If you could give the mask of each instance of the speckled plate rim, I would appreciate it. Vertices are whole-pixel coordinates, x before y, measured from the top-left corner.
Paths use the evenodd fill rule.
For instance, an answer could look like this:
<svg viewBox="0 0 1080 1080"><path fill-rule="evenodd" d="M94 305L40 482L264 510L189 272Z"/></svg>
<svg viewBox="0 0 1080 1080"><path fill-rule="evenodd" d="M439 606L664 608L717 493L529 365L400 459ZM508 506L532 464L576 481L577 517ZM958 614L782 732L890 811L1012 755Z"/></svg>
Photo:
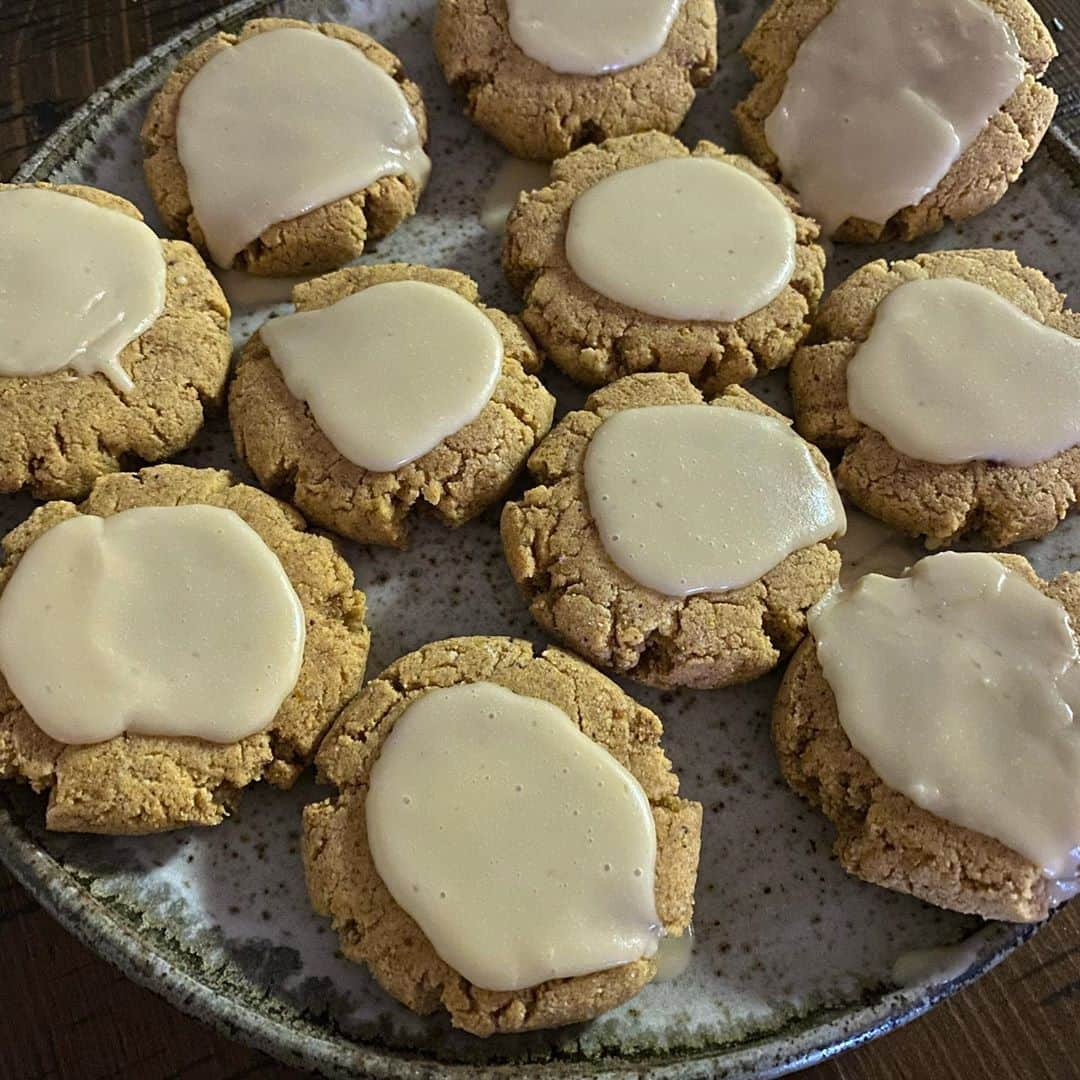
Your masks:
<svg viewBox="0 0 1080 1080"><path fill-rule="evenodd" d="M961 976L931 989L888 992L863 1006L818 1010L760 1038L683 1055L611 1056L480 1066L409 1057L408 1052L354 1042L314 1022L290 1016L266 1003L222 994L199 979L196 960L156 931L140 926L137 910L124 913L94 897L88 884L37 845L5 793L0 793L0 859L29 893L77 939L120 969L125 975L226 1035L269 1053L283 1062L334 1076L368 1075L389 1080L415 1080L422 1077L516 1077L527 1071L533 1077L587 1076L600 1080L633 1075L686 1080L696 1077L752 1078L766 1080L818 1063L902 1026L987 972L1040 928L989 924L976 934L981 939L975 961ZM132 97L165 66L208 34L231 29L270 6L270 0L236 0L159 45L95 92L41 146L11 178L15 183L44 179L96 133L118 101ZM1050 153L1080 183L1080 146L1055 124L1047 135ZM147 943L157 937L160 950Z"/></svg>

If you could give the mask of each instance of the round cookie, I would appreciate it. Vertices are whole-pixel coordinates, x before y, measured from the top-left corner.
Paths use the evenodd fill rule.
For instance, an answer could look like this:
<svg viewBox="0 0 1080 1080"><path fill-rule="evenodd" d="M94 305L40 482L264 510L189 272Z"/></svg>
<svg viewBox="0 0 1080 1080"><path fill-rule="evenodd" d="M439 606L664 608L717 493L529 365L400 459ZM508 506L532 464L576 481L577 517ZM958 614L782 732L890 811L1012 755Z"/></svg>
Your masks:
<svg viewBox="0 0 1080 1080"><path fill-rule="evenodd" d="M192 209L185 172L178 156L176 131L181 94L200 68L214 55L261 33L286 28L304 28L353 45L398 83L416 121L423 143L427 138L426 112L419 87L405 77L399 59L369 36L356 29L333 23L315 24L294 19L266 18L246 22L236 34L217 33L182 58L152 101L141 132L146 180L162 220L171 233L187 237L205 252L205 237ZM367 188L269 228L235 257L233 268L260 275L294 275L320 273L340 267L361 255L367 241L384 237L415 213L420 189L410 176L386 176Z"/></svg>
<svg viewBox="0 0 1080 1080"><path fill-rule="evenodd" d="M916 205L904 207L883 224L850 217L836 231L834 240L857 243L912 239L936 231L946 223L972 217L998 202L1034 153L1050 123L1058 101L1055 92L1037 81L1057 52L1049 32L1027 0L985 0L1015 33L1027 69L1023 81L941 179ZM779 176L779 162L766 141L764 124L783 94L788 72L803 41L831 11L837 0L774 0L740 48L758 81L733 112L744 144L755 162Z"/></svg>
<svg viewBox="0 0 1080 1080"><path fill-rule="evenodd" d="M556 72L524 53L509 35L507 0L439 0L434 31L435 52L449 84L465 97L467 113L473 121L517 157L552 161L587 143L650 130L673 132L679 127L695 98L695 88L707 84L717 66L717 20L713 0L686 0L658 54L633 67L602 75L575 75Z"/></svg>
<svg viewBox="0 0 1080 1080"><path fill-rule="evenodd" d="M144 834L192 825L218 825L229 813L244 786L263 779L280 788L290 788L311 759L321 738L340 710L361 686L369 645L364 593L353 589L353 573L328 540L308 533L301 515L252 486L238 484L226 471L166 465L100 478L82 505L53 501L42 506L2 540L7 559L0 573L1 592L25 550L52 526L82 513L105 517L134 507L206 504L236 511L278 556L307 614L304 656L297 684L267 729L233 744L216 744L193 738L153 737L129 734L91 745L66 745L49 738L32 720L0 676L0 777L25 779L36 791L50 790L45 823L49 829L116 834Z"/></svg>
<svg viewBox="0 0 1080 1080"><path fill-rule="evenodd" d="M993 919L1032 923L1046 918L1052 905L1051 884L1040 867L995 839L953 823L923 809L879 779L864 756L853 748L839 720L836 702L818 660L814 641L808 637L790 661L773 708L772 734L782 773L787 783L829 818L838 830L834 853L847 871L867 881L913 895L938 906ZM1040 580L1024 557L1000 554L995 557L1064 605L1074 626L1080 618L1080 577L1066 572L1050 582Z"/></svg>
<svg viewBox="0 0 1080 1080"><path fill-rule="evenodd" d="M232 351L228 328L230 311L222 290L195 250L186 242L161 240L166 269L165 308L151 326L121 351L119 361L135 382L132 390L121 395L100 372L74 378L68 369L30 377L0 376L0 493L15 492L25 488L36 498L81 498L99 476L116 471L133 458L153 463L169 457L186 447L202 427L207 409L221 403ZM141 220L138 210L128 201L110 193L81 185L41 185L0 185L0 191L22 186L50 189Z"/></svg>
<svg viewBox="0 0 1080 1080"><path fill-rule="evenodd" d="M786 364L806 333L823 288L824 253L816 242L819 230L814 222L800 215L795 200L744 157L729 154L709 141L699 142L691 153L679 140L657 131L607 140L598 146L583 147L553 164L550 186L523 195L507 222L503 255L503 270L525 299L524 322L550 358L569 376L589 387L600 386L624 375L653 370L684 372L708 394ZM673 321L634 310L595 291L578 278L566 260L565 239L570 208L579 195L613 173L660 160L690 155L721 160L762 181L794 216L797 239L794 274L778 296L764 307L734 322Z"/></svg>
<svg viewBox="0 0 1080 1080"><path fill-rule="evenodd" d="M550 981L521 991L497 992L476 987L442 961L416 923L398 906L377 874L367 842L364 807L367 781L382 744L405 708L426 690L485 680L555 704L634 775L650 801L656 826L657 852L655 896L658 914L668 932L680 934L690 925L700 842L701 806L678 797L678 780L658 742L663 731L659 718L585 663L553 647L536 656L529 642L500 637L465 637L430 644L398 660L365 687L364 691L343 711L315 758L322 778L340 789L338 797L305 807L303 849L309 893L316 911L331 918L346 957L366 964L385 991L422 1015L445 1007L455 1025L478 1035L551 1027L588 1020L632 997L656 975L656 960L645 959L597 973Z"/></svg>
<svg viewBox="0 0 1080 1080"><path fill-rule="evenodd" d="M530 458L529 468L539 485L504 507L501 526L504 548L510 569L539 625L590 661L638 681L661 687L716 688L748 681L769 671L798 644L806 631L806 612L838 578L841 557L828 543L817 543L793 553L757 581L741 589L680 597L666 596L638 583L616 566L606 552L588 506L582 469L589 441L605 418L620 410L653 405L701 404L704 398L684 374L653 373L627 377L589 396L583 410L567 414ZM731 386L709 404L775 416L779 415L741 388ZM815 452L820 470L827 475L829 465Z"/></svg>
<svg viewBox="0 0 1080 1080"><path fill-rule="evenodd" d="M503 368L492 397L478 417L427 453L391 472L371 473L343 457L317 425L306 404L294 398L258 332L244 346L230 391L229 412L238 452L266 488L283 493L313 521L360 542L403 547L407 541L409 516L424 504L448 525L457 526L472 518L503 496L531 451L551 426L555 401L535 375L543 361L517 319L480 304L476 283L459 272L404 264L349 268L297 286L293 295L298 312L323 308L372 286L393 281L419 281L451 289L477 306L496 327L504 346Z"/></svg>
<svg viewBox="0 0 1080 1080"><path fill-rule="evenodd" d="M992 249L927 253L890 264L880 259L861 267L823 301L807 344L798 350L790 367L790 385L797 430L820 447L844 450L836 475L838 487L860 508L906 534L925 537L928 547L947 546L968 533L980 533L993 548L1043 536L1054 529L1080 494L1080 446L1025 468L982 460L950 465L918 461L895 450L882 435L856 420L849 409L845 371L860 344L868 338L877 307L895 287L917 279L959 278L990 288L1034 319L1080 339L1080 314L1063 309L1065 298L1040 271L1023 266L1013 252Z"/></svg>

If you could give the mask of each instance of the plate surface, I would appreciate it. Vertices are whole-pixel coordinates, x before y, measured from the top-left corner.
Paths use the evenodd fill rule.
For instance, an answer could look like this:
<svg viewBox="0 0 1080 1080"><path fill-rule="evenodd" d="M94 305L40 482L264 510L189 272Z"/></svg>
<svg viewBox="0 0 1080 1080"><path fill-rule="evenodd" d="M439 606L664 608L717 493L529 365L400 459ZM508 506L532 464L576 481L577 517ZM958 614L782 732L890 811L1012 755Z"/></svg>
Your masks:
<svg viewBox="0 0 1080 1080"><path fill-rule="evenodd" d="M335 935L308 908L298 850L300 807L324 794L309 777L290 793L251 789L233 818L220 828L144 838L71 837L43 832L43 800L10 783L0 789L0 856L47 908L91 946L182 1008L285 1060L336 1075L533 1075L771 1076L796 1068L896 1027L990 967L1033 931L952 915L849 878L830 857L831 828L780 782L768 737L768 712L778 677L723 691L661 693L623 684L666 722L666 745L688 795L706 806L693 957L689 970L675 982L650 986L631 1003L591 1024L548 1033L480 1041L453 1031L442 1017L418 1019L384 995L364 972L335 955ZM129 197L158 225L142 178L138 131L146 103L178 56L207 34L268 11L345 22L367 30L400 55L425 94L431 116L433 176L418 214L363 261L405 260L459 268L476 278L488 303L518 309L498 267L499 238L478 220L483 197L506 155L465 121L437 69L430 46L431 3L418 0L267 4L241 0L150 54L97 94L27 164L17 178L88 182ZM405 554L342 545L369 600L373 642L369 674L427 641L458 634L513 634L543 643L504 567L494 511L456 532L422 522ZM870 258L895 258L934 248L1009 246L1069 292L1080 278L1067 238L1080 217L1067 143L1051 137L1002 204L960 229L951 227L923 244L830 251L830 285ZM738 148L730 110L750 82L736 48L765 4L726 0L720 18L720 75L696 104L680 134L688 143L703 137ZM849 570L896 569L920 554L861 519L844 542ZM1044 575L1069 567L1080 539L1079 516L1037 544L1019 546ZM899 990L890 983L891 967L901 953L964 942L919 984ZM179 461L226 467L251 480L235 457L226 425L218 418ZM0 530L12 528L34 505L22 496L0 498ZM584 396L550 368L544 376L564 412ZM786 410L783 376L753 382L754 392ZM241 342L268 312L266 308L234 318L234 337Z"/></svg>

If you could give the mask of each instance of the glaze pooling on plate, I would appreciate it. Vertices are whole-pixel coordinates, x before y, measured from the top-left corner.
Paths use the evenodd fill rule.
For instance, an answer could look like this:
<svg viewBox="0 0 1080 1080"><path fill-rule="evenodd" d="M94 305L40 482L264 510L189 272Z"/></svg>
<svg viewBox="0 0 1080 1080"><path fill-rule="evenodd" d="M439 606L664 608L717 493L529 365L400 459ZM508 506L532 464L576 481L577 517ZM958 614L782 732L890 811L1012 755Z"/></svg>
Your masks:
<svg viewBox="0 0 1080 1080"><path fill-rule="evenodd" d="M589 0L584 4L571 0L507 0L508 28L513 42L527 55L557 73L577 75L599 75L623 70L637 65L657 54L664 45L683 0Z"/></svg>
<svg viewBox="0 0 1080 1080"><path fill-rule="evenodd" d="M987 287L950 277L906 282L888 294L876 310L870 335L857 349L846 370L849 407L856 418L883 435L895 449L916 460L948 464L984 459L1021 467L1034 465L1078 444L1080 432L1080 340L1036 320Z"/></svg>
<svg viewBox="0 0 1080 1080"><path fill-rule="evenodd" d="M510 212L514 207L520 194L546 186L550 178L550 167L548 163L529 161L507 156L486 191L480 213L480 218L484 227L497 234L501 235Z"/></svg>
<svg viewBox="0 0 1080 1080"><path fill-rule="evenodd" d="M234 743L267 727L297 682L304 652L305 618L301 603L277 556L240 516L228 509L206 505L134 508L104 518L81 514L55 524L28 547L0 595L0 674L37 725L50 737L66 744L98 743L125 733L199 738L218 743Z"/></svg>
<svg viewBox="0 0 1080 1080"><path fill-rule="evenodd" d="M125 840L47 835L39 829L41 802L23 789L0 788L7 809L0 834L6 857L78 934L181 1006L285 1058L342 1078L360 1071L403 1078L434 1067L462 1080L487 1064L541 1076L565 1075L567 1068L602 1075L647 1068L668 1080L785 1070L821 1059L822 1053L888 1030L926 1008L936 996L933 977L901 993L892 992L891 968L901 953L954 943L973 934L977 959L950 989L977 974L1030 933L929 908L903 896L852 881L827 855L832 829L776 781L776 763L767 731L775 678L722 691L666 693L635 686L633 695L665 718L665 744L688 795L706 806L695 922L697 945L687 971L673 982L648 985L634 1001L589 1025L554 1033L482 1041L451 1031L444 1022L414 1016L388 999L363 971L335 955L335 935L310 914L299 856L292 846L301 807L326 795L308 780L287 793L252 789L234 819L213 830ZM419 215L380 244L378 260L453 266L474 277L490 305L514 311L514 298L499 267L499 242L478 220L482 198L505 155L473 130L449 92L430 52L431 3L423 0L326 4L291 2L274 10L288 16L349 22L392 44L408 70L426 89L438 166ZM494 513L447 536L438 522L422 522L407 552L342 546L367 594L374 634L373 672L426 641L462 634L507 634L541 640L505 569ZM1074 250L1060 240L1077 227L1076 194L1068 173L1044 146L1002 205L965 224L964 243L947 227L928 246L1015 246L1022 261L1042 268L1066 291L1080 288ZM130 198L156 223L141 173L137 134L145 104L164 73L163 66L141 76L109 106L93 103L93 122L46 150L42 166L55 180L91 182ZM740 64L728 64L687 118L683 138L737 142L730 111L750 81ZM1080 521L1071 517L1046 539L1022 549L1045 578L1068 568ZM185 462L237 467L226 425L211 425ZM720 39L741 42L765 6L752 2L721 13ZM830 259L829 283L839 282L869 257L860 248L840 248ZM565 409L579 408L584 394L550 370L543 375ZM781 375L755 382L757 396L788 412ZM29 498L5 498L0 504L5 529L27 516ZM906 259L921 249L914 244L887 244L872 255ZM251 3L232 11L230 28L272 10ZM238 343L254 332L263 313L233 319ZM194 44L188 38L166 59L169 64Z"/></svg>
<svg viewBox="0 0 1080 1080"><path fill-rule="evenodd" d="M656 954L661 928L655 901L656 831L648 798L634 776L555 705L484 681L429 691L408 706L394 722L371 773L365 804L367 837L375 867L396 902L416 920L440 957L477 987L501 991L522 990L546 982L605 970Z"/></svg>
<svg viewBox="0 0 1080 1080"><path fill-rule="evenodd" d="M98 206L84 199L46 189L22 188L0 191L0 376L35 376L70 368L82 375L103 372L118 391L132 391L134 384L118 359L122 349L151 326L165 308L166 270L160 240L148 226L126 214Z"/></svg>
<svg viewBox="0 0 1080 1080"><path fill-rule="evenodd" d="M974 0L839 0L799 47L778 103L765 122L765 135L779 162L784 181L797 191L806 210L820 221L827 236L851 216L883 225L896 211L917 203L935 187L1022 80L1025 68L1013 30L988 4Z"/></svg>
<svg viewBox="0 0 1080 1080"><path fill-rule="evenodd" d="M478 307L448 288L415 280L376 284L326 307L267 321L261 334L292 395L308 404L315 421L336 449L352 463L373 472L389 472L417 459L476 418L490 400L502 368L504 345L495 325Z"/></svg>
<svg viewBox="0 0 1080 1080"><path fill-rule="evenodd" d="M571 207L565 242L567 260L577 277L602 295L641 312L675 320L734 321L763 308L785 288L795 268L796 229L793 215L762 183L728 163L700 157L668 158L610 174L578 196Z"/></svg>
<svg viewBox="0 0 1080 1080"><path fill-rule="evenodd" d="M285 28L257 34L217 53L201 67L182 92L176 123L177 152L185 173L193 209L215 263L228 269L235 256L269 227L363 190L385 176L408 175L422 186L431 168L414 118L400 86L355 46L312 30Z"/></svg>

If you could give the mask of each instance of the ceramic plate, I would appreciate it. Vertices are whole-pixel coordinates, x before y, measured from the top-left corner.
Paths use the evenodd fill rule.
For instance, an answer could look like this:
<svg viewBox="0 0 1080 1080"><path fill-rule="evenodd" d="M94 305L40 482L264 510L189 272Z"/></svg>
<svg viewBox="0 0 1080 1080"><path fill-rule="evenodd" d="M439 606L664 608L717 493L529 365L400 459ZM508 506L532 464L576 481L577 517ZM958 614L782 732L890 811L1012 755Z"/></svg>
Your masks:
<svg viewBox="0 0 1080 1080"><path fill-rule="evenodd" d="M298 848L301 806L324 794L307 778L291 792L249 790L234 818L221 827L139 839L45 834L42 799L13 784L0 785L0 853L15 874L68 928L131 975L184 1009L285 1060L330 1073L387 1077L513 1075L771 1076L802 1066L900 1025L991 966L1032 932L943 912L848 877L830 856L831 828L781 784L768 738L768 713L776 676L725 691L662 693L627 684L627 690L661 715L684 793L706 806L692 964L682 978L648 987L635 1000L593 1023L550 1033L480 1040L452 1031L443 1018L418 1019L383 994L364 971L337 956L335 934L308 909ZM499 271L500 236L482 227L478 211L505 155L465 121L435 65L430 44L431 2L288 3L282 8L245 0L209 18L139 62L90 100L23 169L18 178L86 182L126 195L157 223L142 177L137 135L147 101L177 58L203 36L268 11L351 23L373 34L403 58L408 72L422 87L430 110L434 172L419 213L364 261L405 260L458 268L476 277L489 304L518 307ZM459 634L512 634L542 641L502 562L495 511L457 531L423 523L406 553L343 546L369 599L373 642L369 673L427 641ZM1068 290L1076 287L1080 270L1066 237L1078 222L1073 166L1063 142L1051 136L1001 205L963 227L943 231L927 247L1010 246ZM737 146L730 110L750 79L735 50L764 4L731 0L722 5L720 75L699 98L681 134ZM857 521L846 543L849 569L896 568L918 556L864 521ZM1080 515L1045 540L1022 548L1044 575L1065 569L1080 538ZM220 418L180 460L190 464L224 466L246 476ZM931 963L917 984L897 989L889 973L902 953L955 944ZM830 252L830 283L870 258L912 255L917 247L895 246ZM581 393L551 370L544 374L563 411L581 404ZM0 529L8 530L31 509L29 498L0 498ZM786 409L782 376L757 381L752 390ZM239 312L233 328L240 342L268 311Z"/></svg>

